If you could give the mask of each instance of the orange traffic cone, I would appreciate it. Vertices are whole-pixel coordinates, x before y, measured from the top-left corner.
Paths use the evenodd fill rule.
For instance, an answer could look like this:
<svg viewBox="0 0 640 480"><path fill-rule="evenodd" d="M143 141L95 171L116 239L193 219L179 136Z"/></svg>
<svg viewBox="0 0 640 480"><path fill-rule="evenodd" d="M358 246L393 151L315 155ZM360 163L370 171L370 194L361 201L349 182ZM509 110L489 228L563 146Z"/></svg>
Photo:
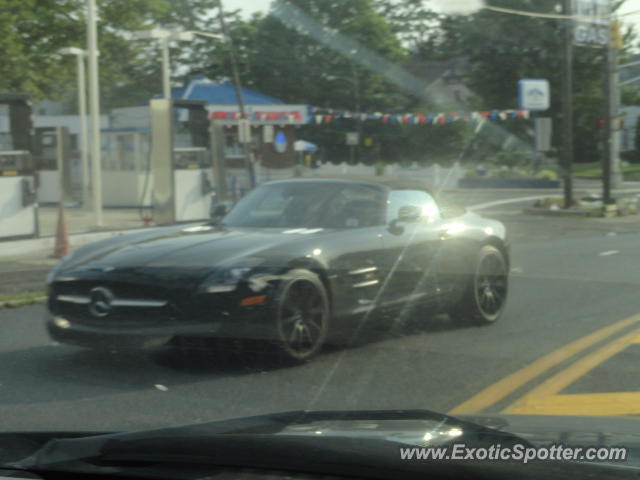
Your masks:
<svg viewBox="0 0 640 480"><path fill-rule="evenodd" d="M53 256L56 258L61 258L69 253L69 244L68 233L63 203L61 201L59 205L57 226L56 231L54 251Z"/></svg>

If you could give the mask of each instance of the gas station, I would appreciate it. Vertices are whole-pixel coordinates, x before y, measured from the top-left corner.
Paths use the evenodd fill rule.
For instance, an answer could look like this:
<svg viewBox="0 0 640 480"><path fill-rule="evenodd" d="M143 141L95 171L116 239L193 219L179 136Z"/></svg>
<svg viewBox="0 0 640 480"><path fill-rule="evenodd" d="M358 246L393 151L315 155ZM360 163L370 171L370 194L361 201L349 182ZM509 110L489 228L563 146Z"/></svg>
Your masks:
<svg viewBox="0 0 640 480"><path fill-rule="evenodd" d="M153 182L153 220L158 225L168 225L176 223L205 219L209 217L213 187L213 173L210 150L209 127L205 102L196 100L166 99L152 99L150 104L152 145L151 149L151 167Z"/></svg>
<svg viewBox="0 0 640 480"><path fill-rule="evenodd" d="M72 200L73 187L71 173L70 139L68 129L64 127L40 127L35 129L33 152L34 165L38 176L38 182L37 199L39 204L54 204L61 201L68 202Z"/></svg>
<svg viewBox="0 0 640 480"><path fill-rule="evenodd" d="M5 110L4 114L0 117L3 121L0 130L0 240L14 239L34 237L38 235L38 223L36 191L37 187L37 178L33 154L33 128L31 120L31 104L30 99L27 95L13 94L0 94L0 109Z"/></svg>
<svg viewBox="0 0 640 480"><path fill-rule="evenodd" d="M105 208L128 215L130 224L135 224L140 211L140 222L164 225L209 219L212 202L216 200L238 199L257 182L292 176L299 155L296 128L308 122L308 105L286 105L279 100L244 88L246 119L242 119L231 83L218 84L196 76L182 88L174 88L172 99L152 99L145 105L112 109L101 129L101 166L102 202ZM69 209L74 219L84 215L87 226L91 221L90 205L82 202L91 186L88 181L83 185L82 178L93 178L89 173L81 172L70 130L80 121L77 116L58 117L50 124L42 117L32 117L30 98L26 95L0 94L0 240L36 237L40 236L39 225L49 235L56 212L52 207L62 204Z"/></svg>

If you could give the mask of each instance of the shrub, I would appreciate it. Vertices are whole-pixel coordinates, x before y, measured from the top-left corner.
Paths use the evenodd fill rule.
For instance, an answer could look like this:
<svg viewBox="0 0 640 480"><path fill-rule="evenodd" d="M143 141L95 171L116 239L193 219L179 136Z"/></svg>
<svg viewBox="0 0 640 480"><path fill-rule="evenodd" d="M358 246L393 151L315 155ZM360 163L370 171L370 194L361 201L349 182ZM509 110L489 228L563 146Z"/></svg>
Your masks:
<svg viewBox="0 0 640 480"><path fill-rule="evenodd" d="M510 168L522 165L528 162L529 154L524 152L508 151L504 151L498 153L496 157L496 164L498 165L510 167Z"/></svg>
<svg viewBox="0 0 640 480"><path fill-rule="evenodd" d="M558 180L558 176L557 173L551 170L542 170L536 174L535 177L537 179L541 179L554 181Z"/></svg>

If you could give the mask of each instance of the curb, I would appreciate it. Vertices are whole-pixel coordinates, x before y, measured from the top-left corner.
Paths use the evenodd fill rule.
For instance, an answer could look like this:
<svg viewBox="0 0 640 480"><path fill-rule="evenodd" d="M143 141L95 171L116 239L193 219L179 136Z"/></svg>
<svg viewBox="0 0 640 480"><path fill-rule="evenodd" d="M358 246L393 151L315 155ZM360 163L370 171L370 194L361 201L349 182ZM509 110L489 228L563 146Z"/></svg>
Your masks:
<svg viewBox="0 0 640 480"><path fill-rule="evenodd" d="M44 303L48 297L42 295L41 297L37 297L29 299L21 299L5 301L0 303L0 310L5 309L12 308L16 308L29 305Z"/></svg>
<svg viewBox="0 0 640 480"><path fill-rule="evenodd" d="M38 238L8 241L0 241L0 257L9 257L17 255L22 255L46 251L53 251L55 243L55 236L47 236ZM135 233L147 230L155 227L147 227L143 228L138 228L97 232L79 233L69 235L69 242L72 249L101 240L131 233Z"/></svg>
<svg viewBox="0 0 640 480"><path fill-rule="evenodd" d="M568 210L564 209L554 210L550 210L546 208L528 208L523 210L524 214L535 215L549 216L566 217L594 217L599 215L594 212L586 210Z"/></svg>

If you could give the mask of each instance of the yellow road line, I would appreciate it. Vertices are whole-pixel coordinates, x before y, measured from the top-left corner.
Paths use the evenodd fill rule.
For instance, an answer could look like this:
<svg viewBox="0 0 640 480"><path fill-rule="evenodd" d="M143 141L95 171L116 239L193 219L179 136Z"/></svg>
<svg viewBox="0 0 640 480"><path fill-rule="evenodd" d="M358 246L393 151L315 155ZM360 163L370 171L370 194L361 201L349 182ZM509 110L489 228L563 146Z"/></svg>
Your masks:
<svg viewBox="0 0 640 480"><path fill-rule="evenodd" d="M553 402L555 395L566 387L634 342L636 338L640 335L640 330L636 330L621 337L616 339L589 355L577 361L569 367L559 372L532 390L526 395L507 408L503 413L512 414L542 414L542 404L549 406L549 402Z"/></svg>
<svg viewBox="0 0 640 480"><path fill-rule="evenodd" d="M640 392L621 392L619 393L579 394L566 394L537 398L532 402L512 407L504 412L510 414L561 415L602 416L636 415L640 414Z"/></svg>
<svg viewBox="0 0 640 480"><path fill-rule="evenodd" d="M524 367L481 391L469 399L452 409L449 413L454 415L479 413L501 400L522 386L569 358L626 327L640 321L640 315L637 314L591 333L560 348Z"/></svg>

